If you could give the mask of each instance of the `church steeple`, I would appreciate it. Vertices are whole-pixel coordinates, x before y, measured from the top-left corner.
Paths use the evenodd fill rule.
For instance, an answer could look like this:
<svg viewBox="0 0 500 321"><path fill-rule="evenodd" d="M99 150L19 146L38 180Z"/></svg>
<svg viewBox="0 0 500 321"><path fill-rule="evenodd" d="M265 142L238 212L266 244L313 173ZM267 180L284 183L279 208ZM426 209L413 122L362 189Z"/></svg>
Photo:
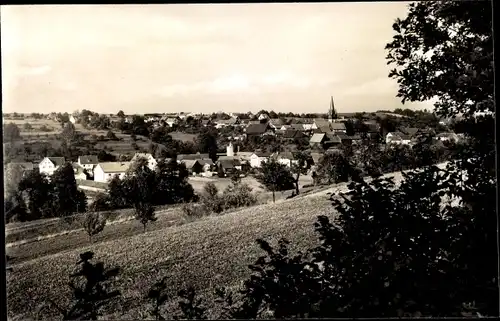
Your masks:
<svg viewBox="0 0 500 321"><path fill-rule="evenodd" d="M328 117L331 123L333 120L338 118L338 116L334 106L333 96L331 96L330 108L329 110Z"/></svg>

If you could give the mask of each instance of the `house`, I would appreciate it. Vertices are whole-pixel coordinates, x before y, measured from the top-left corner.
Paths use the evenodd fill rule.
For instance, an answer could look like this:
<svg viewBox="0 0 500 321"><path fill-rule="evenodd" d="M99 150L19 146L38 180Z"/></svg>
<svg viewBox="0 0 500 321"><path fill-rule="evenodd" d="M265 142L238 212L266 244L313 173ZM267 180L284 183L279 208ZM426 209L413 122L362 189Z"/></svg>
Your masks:
<svg viewBox="0 0 500 321"><path fill-rule="evenodd" d="M250 136L256 136L274 134L274 130L270 127L269 123L265 122L267 123L250 124L245 130L247 137Z"/></svg>
<svg viewBox="0 0 500 321"><path fill-rule="evenodd" d="M88 175L86 173L86 169L83 167L78 163L72 163L72 166L74 171L74 175L76 180L86 180L88 179Z"/></svg>
<svg viewBox="0 0 500 321"><path fill-rule="evenodd" d="M280 129L285 123L282 119L278 118L274 118L269 120L269 124L272 128L276 130L276 129Z"/></svg>
<svg viewBox="0 0 500 321"><path fill-rule="evenodd" d="M306 137L302 131L295 130L293 129L289 129L291 130L286 130L283 134L283 139L287 140L291 140L304 138Z"/></svg>
<svg viewBox="0 0 500 321"><path fill-rule="evenodd" d="M125 178L125 175L131 164L131 162L102 162L97 165L94 170L94 181L101 182L107 182L114 177L117 176L121 179Z"/></svg>
<svg viewBox="0 0 500 321"><path fill-rule="evenodd" d="M329 124L331 129L334 133L346 133L346 128L345 123L341 122L333 122Z"/></svg>
<svg viewBox="0 0 500 321"><path fill-rule="evenodd" d="M171 127L174 125L177 125L179 123L179 119L177 117L175 118L170 117L172 118L167 118L165 122Z"/></svg>
<svg viewBox="0 0 500 321"><path fill-rule="evenodd" d="M250 157L250 166L253 168L257 168L261 167L262 162L266 162L272 154L273 153L263 152L254 152Z"/></svg>
<svg viewBox="0 0 500 321"><path fill-rule="evenodd" d="M315 129L326 128L330 128L330 124L327 119L318 118L316 120L315 118L312 124L310 129L315 130Z"/></svg>
<svg viewBox="0 0 500 321"><path fill-rule="evenodd" d="M202 119L201 121L201 125L205 127L212 125L212 123L210 119Z"/></svg>
<svg viewBox="0 0 500 321"><path fill-rule="evenodd" d="M136 160L140 158L144 158L147 160L148 164L148 168L154 171L157 165L157 162L153 156L149 153L135 153L135 154L131 160L131 162L135 162Z"/></svg>
<svg viewBox="0 0 500 321"><path fill-rule="evenodd" d="M280 131L285 132L287 130L292 129L292 126L290 125L282 125L279 129Z"/></svg>
<svg viewBox="0 0 500 321"><path fill-rule="evenodd" d="M220 170L226 175L226 174L234 172L238 170L241 170L242 166L241 162L236 158L232 158L234 159L218 159L216 163L216 167Z"/></svg>
<svg viewBox="0 0 500 321"><path fill-rule="evenodd" d="M231 119L223 120L218 120L216 123L216 128L220 129L221 128L228 126L234 126L239 124L240 122L239 118L229 118Z"/></svg>
<svg viewBox="0 0 500 321"><path fill-rule="evenodd" d="M436 139L443 142L446 141L452 141L457 142L460 140L458 135L452 132L446 132L436 135Z"/></svg>
<svg viewBox="0 0 500 321"><path fill-rule="evenodd" d="M40 173L49 175L50 176L66 162L64 157L45 157L39 164L39 169Z"/></svg>
<svg viewBox="0 0 500 321"><path fill-rule="evenodd" d="M304 132L302 131L310 130L310 128L308 129L307 130L304 124L291 124L291 129ZM309 125L311 125L310 123Z"/></svg>
<svg viewBox="0 0 500 321"><path fill-rule="evenodd" d="M327 138L325 133L317 133L313 134L309 141L311 149L312 148L322 148Z"/></svg>
<svg viewBox="0 0 500 321"><path fill-rule="evenodd" d="M342 132L340 132L333 135L331 136L333 137L335 136L339 138L341 143L345 145L350 145L352 144L352 140L351 136L349 136Z"/></svg>
<svg viewBox="0 0 500 321"><path fill-rule="evenodd" d="M181 154L177 155L177 160L178 162L182 162L184 160L195 160L199 159L201 160L210 159L209 154L202 154L198 152L199 153L193 154Z"/></svg>
<svg viewBox="0 0 500 321"><path fill-rule="evenodd" d="M268 119L266 120L270 119L269 115L266 113L259 113L257 117L259 121L264 119Z"/></svg>
<svg viewBox="0 0 500 321"><path fill-rule="evenodd" d="M69 118L69 120L72 124L76 124L77 120L75 116L71 115Z"/></svg>
<svg viewBox="0 0 500 321"><path fill-rule="evenodd" d="M78 157L78 161L77 163L83 168L92 171L95 166L99 163L98 158L96 155L85 155L84 156L80 156Z"/></svg>
<svg viewBox="0 0 500 321"><path fill-rule="evenodd" d="M312 129L312 132L315 133L323 133L328 134L333 133L329 125L321 125L320 127Z"/></svg>
<svg viewBox="0 0 500 321"><path fill-rule="evenodd" d="M282 152L278 153L276 158L278 162L279 163L284 165L288 167L290 167L293 165L297 164L298 162L292 152Z"/></svg>
<svg viewBox="0 0 500 321"><path fill-rule="evenodd" d="M410 144L411 142L411 137L407 135L400 132L389 132L386 136L386 144Z"/></svg>

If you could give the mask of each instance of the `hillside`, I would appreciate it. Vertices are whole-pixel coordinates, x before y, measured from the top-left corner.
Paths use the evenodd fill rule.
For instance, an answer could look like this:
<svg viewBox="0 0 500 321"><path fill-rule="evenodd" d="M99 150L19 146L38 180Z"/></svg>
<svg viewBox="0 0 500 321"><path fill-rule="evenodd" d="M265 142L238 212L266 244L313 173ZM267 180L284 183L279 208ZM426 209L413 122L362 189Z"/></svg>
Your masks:
<svg viewBox="0 0 500 321"><path fill-rule="evenodd" d="M13 271L7 277L8 287L9 317L17 316L27 318L22 313L29 313L34 311L43 298L61 299L69 295L67 284L68 276L72 270L80 253L90 250L96 253L96 257L111 266L118 266L122 268L118 283L123 295L119 305L110 307L108 318L117 319L138 319L144 304L144 297L149 286L165 275L169 276L172 293L190 284L209 297L212 284L234 286L249 275L250 271L247 266L255 261L262 253L254 240L262 238L274 244L282 237L289 239L297 249L309 248L317 242L313 227L316 217L321 214L334 215L334 210L327 197L327 193L345 190L345 184L340 184L329 189L302 197L244 209L223 215L207 217L201 220L178 226L174 226L128 237L126 233L115 231L111 228L107 233L115 233L127 239L117 239L92 245L81 244L79 248L74 248L13 265ZM397 183L402 177L400 173L387 174L395 177ZM217 311L210 307L213 316L217 317ZM51 242L58 242L57 237Z"/></svg>

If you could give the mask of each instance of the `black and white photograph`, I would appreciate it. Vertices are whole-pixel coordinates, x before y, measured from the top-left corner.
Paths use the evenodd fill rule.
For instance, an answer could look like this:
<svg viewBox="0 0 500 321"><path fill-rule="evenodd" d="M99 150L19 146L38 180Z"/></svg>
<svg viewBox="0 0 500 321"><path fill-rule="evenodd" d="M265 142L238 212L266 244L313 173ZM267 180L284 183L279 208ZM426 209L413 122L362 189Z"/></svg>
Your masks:
<svg viewBox="0 0 500 321"><path fill-rule="evenodd" d="M387 318L487 318L500 316L498 201L492 0L413 1L124 4L8 4L0 7L5 245L5 287L2 294L5 320L137 320Z"/></svg>

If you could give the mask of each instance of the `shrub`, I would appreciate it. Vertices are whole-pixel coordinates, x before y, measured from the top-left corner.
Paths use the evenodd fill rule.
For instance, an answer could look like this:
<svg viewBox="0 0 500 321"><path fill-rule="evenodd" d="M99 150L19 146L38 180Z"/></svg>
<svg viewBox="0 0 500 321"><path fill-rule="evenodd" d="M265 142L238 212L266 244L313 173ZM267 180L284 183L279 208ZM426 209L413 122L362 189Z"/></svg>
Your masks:
<svg viewBox="0 0 500 321"><path fill-rule="evenodd" d="M207 183L204 187L204 191L201 197L201 201L205 208L210 211L215 213L219 213L223 211L224 210L222 198L218 195L218 190L214 183L210 182L211 183Z"/></svg>
<svg viewBox="0 0 500 321"><path fill-rule="evenodd" d="M202 204L190 203L186 203L181 206L183 212L188 220L200 218L207 215L208 213L207 208Z"/></svg>
<svg viewBox="0 0 500 321"><path fill-rule="evenodd" d="M85 231L89 237L89 242L92 242L92 237L102 232L106 224L106 219L102 217L99 213L87 212L89 213L86 213L82 224Z"/></svg>
<svg viewBox="0 0 500 321"><path fill-rule="evenodd" d="M252 188L248 184L242 183L233 183L226 188L223 193L222 198L223 207L225 210L227 209L243 207L255 205L257 202L256 196L252 194Z"/></svg>

